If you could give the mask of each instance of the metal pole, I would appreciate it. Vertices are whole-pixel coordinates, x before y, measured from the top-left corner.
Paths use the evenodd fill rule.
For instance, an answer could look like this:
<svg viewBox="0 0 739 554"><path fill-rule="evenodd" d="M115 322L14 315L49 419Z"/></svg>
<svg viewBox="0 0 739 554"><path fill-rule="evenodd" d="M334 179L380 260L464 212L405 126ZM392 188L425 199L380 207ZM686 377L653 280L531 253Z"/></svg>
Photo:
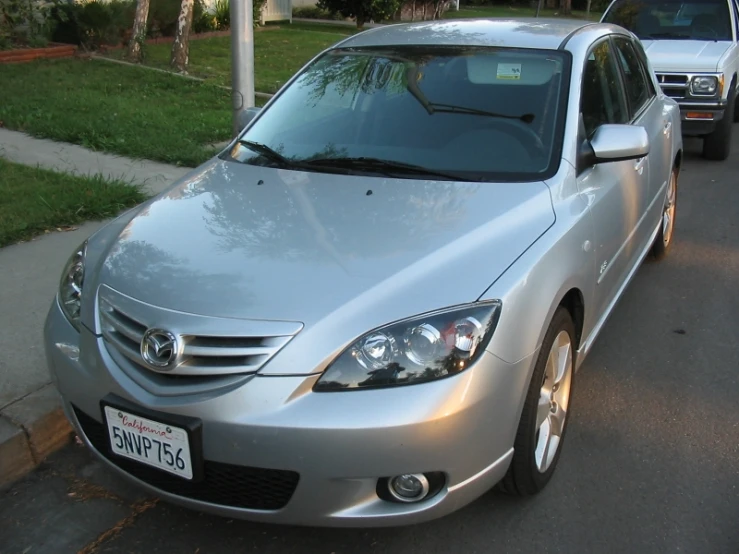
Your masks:
<svg viewBox="0 0 739 554"><path fill-rule="evenodd" d="M254 81L254 36L252 0L230 0L231 34L232 66L232 93L233 115L233 137L242 131L238 123L239 116L246 108L255 106Z"/></svg>
<svg viewBox="0 0 739 554"><path fill-rule="evenodd" d="M536 17L538 18L540 13L541 5L542 7L543 0L539 0L537 6Z"/></svg>

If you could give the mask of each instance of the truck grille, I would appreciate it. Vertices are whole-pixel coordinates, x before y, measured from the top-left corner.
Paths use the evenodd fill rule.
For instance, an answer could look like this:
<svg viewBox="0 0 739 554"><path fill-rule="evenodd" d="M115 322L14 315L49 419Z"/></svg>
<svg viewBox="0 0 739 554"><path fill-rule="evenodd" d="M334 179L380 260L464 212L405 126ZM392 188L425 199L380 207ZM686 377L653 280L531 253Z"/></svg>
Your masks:
<svg viewBox="0 0 739 554"><path fill-rule="evenodd" d="M657 73L657 78L664 93L668 96L674 99L684 99L688 94L689 76L684 74L675 74Z"/></svg>
<svg viewBox="0 0 739 554"><path fill-rule="evenodd" d="M110 289L101 289L99 296L99 324L106 348L122 355L135 364L147 369L155 369L148 366L141 354L141 343L148 328L153 326L166 328L178 337L182 344L180 356L176 367L166 370L166 376L211 376L255 373L292 339L303 325L298 323L272 322L256 322L245 320L221 320L188 314L181 314L167 310L160 311L169 317L170 325L162 324L162 317L157 308L140 303ZM278 334L239 334L240 327L257 326L273 324L273 330L282 331ZM230 327L228 334L218 333L225 330L224 326ZM208 328L217 328L215 333L209 333Z"/></svg>

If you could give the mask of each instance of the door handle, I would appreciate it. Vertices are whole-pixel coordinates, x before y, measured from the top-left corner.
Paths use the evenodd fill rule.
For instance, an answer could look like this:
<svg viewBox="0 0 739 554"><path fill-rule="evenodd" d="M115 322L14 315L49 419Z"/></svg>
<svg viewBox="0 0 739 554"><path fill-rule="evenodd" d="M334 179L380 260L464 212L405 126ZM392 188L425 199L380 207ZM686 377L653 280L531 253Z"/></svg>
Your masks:
<svg viewBox="0 0 739 554"><path fill-rule="evenodd" d="M644 164L646 159L646 155L635 162L634 169L641 175L643 174Z"/></svg>
<svg viewBox="0 0 739 554"><path fill-rule="evenodd" d="M663 129L663 134L669 137L670 135L672 124L672 122L666 122Z"/></svg>

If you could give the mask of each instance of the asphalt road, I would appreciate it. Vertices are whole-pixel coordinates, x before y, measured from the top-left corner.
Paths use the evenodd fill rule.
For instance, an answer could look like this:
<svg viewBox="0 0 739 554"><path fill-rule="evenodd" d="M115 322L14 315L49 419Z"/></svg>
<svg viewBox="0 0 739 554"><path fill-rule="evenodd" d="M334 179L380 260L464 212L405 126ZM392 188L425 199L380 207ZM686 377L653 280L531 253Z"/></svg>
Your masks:
<svg viewBox="0 0 739 554"><path fill-rule="evenodd" d="M413 527L365 530L336 530L269 526L217 518L177 508L147 497L105 471L81 446L72 445L49 460L39 471L0 495L0 553L134 552L217 553L404 553L467 552L658 553L739 554L739 136L731 160L722 163L702 161L699 142L689 141L679 188L676 242L670 257L662 263L646 263L617 307L575 383L572 418L558 472L548 488L537 498L518 500L493 492L447 518Z"/></svg>

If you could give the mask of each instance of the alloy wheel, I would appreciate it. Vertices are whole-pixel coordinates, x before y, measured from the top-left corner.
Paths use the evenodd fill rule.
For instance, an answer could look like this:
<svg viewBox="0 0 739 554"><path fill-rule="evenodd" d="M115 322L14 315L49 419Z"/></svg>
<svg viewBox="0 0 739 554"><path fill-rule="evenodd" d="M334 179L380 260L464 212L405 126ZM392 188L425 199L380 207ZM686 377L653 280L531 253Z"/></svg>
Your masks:
<svg viewBox="0 0 739 554"><path fill-rule="evenodd" d="M540 473L546 472L554 459L560 444L568 409L573 368L572 343L569 333L563 330L556 337L550 350L546 365L537 409L535 451L535 460L537 468Z"/></svg>

